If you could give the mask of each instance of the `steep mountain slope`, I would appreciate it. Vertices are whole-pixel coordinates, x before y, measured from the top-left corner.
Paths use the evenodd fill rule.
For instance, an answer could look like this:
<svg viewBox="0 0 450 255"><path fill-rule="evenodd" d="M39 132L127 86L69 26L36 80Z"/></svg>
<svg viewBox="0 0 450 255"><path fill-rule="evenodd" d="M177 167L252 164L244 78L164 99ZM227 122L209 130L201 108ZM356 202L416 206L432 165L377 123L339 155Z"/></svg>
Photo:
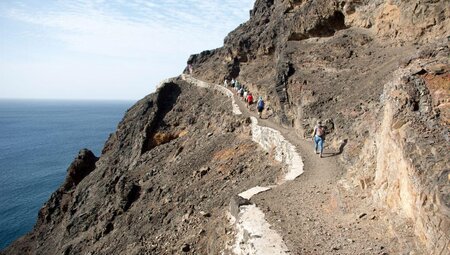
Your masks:
<svg viewBox="0 0 450 255"><path fill-rule="evenodd" d="M52 196L39 213L38 221L32 232L13 243L1 254L194 254L245 253L232 247L237 230L230 223L226 212L252 202L265 212L267 220L281 236L292 254L360 254L413 253L446 254L450 253L450 147L449 138L450 116L450 8L447 0L406 1L257 0L249 20L225 37L224 47L191 56L188 62L193 65L193 76L201 80L222 84L224 78L236 78L254 93L265 97L268 107L262 124L278 130L292 143L304 158L306 172L299 178L242 202L234 196L256 185L271 186L279 180L286 166L277 161L276 147L266 152L252 140L250 113L246 112L241 116L234 115L231 100L219 91L179 79L171 79L161 85L157 92L144 98L129 110L115 132L107 141L100 159L84 149L69 168L67 180ZM311 143L298 137L308 137L318 118L324 120L328 129L326 154L331 158L320 159L312 154ZM243 244L249 239L262 237L244 234Z"/></svg>
<svg viewBox="0 0 450 255"><path fill-rule="evenodd" d="M229 225L224 213L231 196L258 184L272 183L281 170L281 165L254 143L248 135L248 122L232 115L229 100L221 94L193 86L179 80L163 84L156 93L141 100L129 110L113 135L108 140L99 161L90 152L82 151L69 169L69 174L64 185L57 191L40 211L38 221L33 231L6 249L2 254L171 254L186 250L198 254L216 253L223 247L225 228Z"/></svg>
<svg viewBox="0 0 450 255"><path fill-rule="evenodd" d="M228 35L222 48L191 56L189 62L194 66L194 75L210 82L222 83L224 78L236 78L254 92L268 99L269 113L282 124L295 130L302 136L308 137L317 119L325 120L329 131L327 143L330 148L337 151L343 149L342 162L349 170L344 183L347 188L370 192L371 198L376 204L400 217L412 220L415 233L433 254L444 254L449 252L450 236L449 155L450 73L449 62L450 10L448 1L281 1L257 0L250 20Z"/></svg>

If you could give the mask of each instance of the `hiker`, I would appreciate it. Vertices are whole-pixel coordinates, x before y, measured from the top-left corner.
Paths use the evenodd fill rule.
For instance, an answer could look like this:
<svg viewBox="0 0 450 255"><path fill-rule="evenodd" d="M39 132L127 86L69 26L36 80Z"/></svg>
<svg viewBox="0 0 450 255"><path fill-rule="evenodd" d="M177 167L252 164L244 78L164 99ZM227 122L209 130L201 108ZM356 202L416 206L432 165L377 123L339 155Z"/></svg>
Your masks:
<svg viewBox="0 0 450 255"><path fill-rule="evenodd" d="M235 86L238 91L241 89L241 84L237 81L235 81Z"/></svg>
<svg viewBox="0 0 450 255"><path fill-rule="evenodd" d="M234 78L232 78L231 81L231 85L234 89L235 87L235 82L236 82Z"/></svg>
<svg viewBox="0 0 450 255"><path fill-rule="evenodd" d="M244 101L247 102L247 98L248 92L245 88L243 96L244 97Z"/></svg>
<svg viewBox="0 0 450 255"><path fill-rule="evenodd" d="M226 77L224 80L224 87L228 87L228 81Z"/></svg>
<svg viewBox="0 0 450 255"><path fill-rule="evenodd" d="M253 103L253 97L251 92L248 92L247 98L246 102L247 100L247 108L250 108L252 103Z"/></svg>
<svg viewBox="0 0 450 255"><path fill-rule="evenodd" d="M257 102L257 109L259 117L260 118L262 118L262 112L264 109L264 102L262 96L259 96L259 98Z"/></svg>
<svg viewBox="0 0 450 255"><path fill-rule="evenodd" d="M320 154L321 159L323 155L323 151L325 136L325 126L323 126L321 121L319 119L314 129L312 134L315 145L314 153L316 154L320 153Z"/></svg>

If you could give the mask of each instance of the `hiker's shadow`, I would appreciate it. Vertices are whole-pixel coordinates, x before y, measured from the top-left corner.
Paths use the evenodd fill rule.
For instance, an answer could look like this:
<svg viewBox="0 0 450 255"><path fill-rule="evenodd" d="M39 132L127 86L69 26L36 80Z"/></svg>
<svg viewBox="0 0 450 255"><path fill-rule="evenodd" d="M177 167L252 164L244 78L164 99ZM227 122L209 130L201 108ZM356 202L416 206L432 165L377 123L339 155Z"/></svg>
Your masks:
<svg viewBox="0 0 450 255"><path fill-rule="evenodd" d="M342 154L344 150L344 148L348 142L348 139L344 139L341 143L337 152L334 152L324 153L324 157L332 157Z"/></svg>

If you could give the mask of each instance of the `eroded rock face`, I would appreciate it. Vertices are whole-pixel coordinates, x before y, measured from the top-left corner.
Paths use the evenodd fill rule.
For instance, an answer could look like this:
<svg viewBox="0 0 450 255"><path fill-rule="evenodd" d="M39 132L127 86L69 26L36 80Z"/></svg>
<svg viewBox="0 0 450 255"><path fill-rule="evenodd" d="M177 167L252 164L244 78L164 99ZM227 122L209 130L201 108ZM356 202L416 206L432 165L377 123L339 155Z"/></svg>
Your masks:
<svg viewBox="0 0 450 255"><path fill-rule="evenodd" d="M98 159L89 149L82 149L67 170L67 175L65 181L57 191L53 193L48 202L41 208L35 228L35 229L46 228L50 225L54 225L59 223L63 215L67 213L69 204L77 185L93 171L95 170Z"/></svg>
<svg viewBox="0 0 450 255"><path fill-rule="evenodd" d="M374 201L415 222L415 233L432 254L445 254L450 246L449 208L448 197L450 184L444 180L450 166L448 154L449 148L450 52L449 48L450 12L447 0L423 1L290 1L274 1L260 0L255 2L249 21L239 26L226 37L222 48L192 57L195 76L211 82L222 83L223 79L234 77L249 88L254 94L264 96L268 107L281 124L295 129L307 138L318 118L326 121L329 132L327 142L330 149L342 152L341 161L350 168L347 179L354 183L354 188L371 189Z"/></svg>
<svg viewBox="0 0 450 255"><path fill-rule="evenodd" d="M382 120L376 141L377 145L377 161L374 183L374 192L377 199L392 208L401 211L416 222L415 231L419 238L426 243L429 249L437 254L445 254L449 246L448 233L450 222L449 214L450 210L448 198L449 186L442 181L444 176L448 174L448 152L450 148L448 137L448 127L439 120L439 109L433 107L430 93L425 84L427 82L419 75L400 74L396 75L401 79L387 85L385 92L386 101Z"/></svg>
<svg viewBox="0 0 450 255"><path fill-rule="evenodd" d="M352 189L366 189L371 191L373 201L379 206L396 213L391 221L401 218L410 219L418 241L427 247L430 254L448 254L450 245L449 203L449 93L450 89L449 56L450 9L446 0L411 1L383 0L368 1L336 0L257 0L249 21L239 26L225 38L223 47L191 56L188 61L194 66L194 76L205 81L222 84L224 78L235 77L255 94L265 97L270 116L307 138L318 118L322 119L330 132L327 136L327 149L341 152L341 162L349 169L344 181ZM129 110L115 132L108 140L98 161L87 153L73 164L75 170L42 210L35 229L2 252L6 254L173 254L184 252L194 254L218 254L227 241L224 211L231 196L254 186L274 182L281 167L250 140L248 123L233 115L229 100L221 93L191 86L182 81L171 79L162 84L157 93L144 98Z"/></svg>
<svg viewBox="0 0 450 255"><path fill-rule="evenodd" d="M414 55L417 45L435 43L449 37L450 15L446 1L415 1L406 3L401 1L273 1L261 0L256 2L249 21L240 26L226 37L222 48L191 56L189 61L193 63L196 75L205 79L219 83L226 77L238 77L253 90L271 99L271 103L277 111L277 115L284 124L290 124L297 121L298 110L291 105L298 105L304 93L310 91L318 92L317 85L336 89L336 96L341 96L340 100L361 100L347 96L357 96L359 86L363 87L376 98L380 95L388 74L397 68L403 58ZM375 75L367 76L373 69L379 69ZM326 103L329 96L325 95L321 102ZM321 98L321 93L316 93L315 98ZM357 88L351 83L359 83ZM348 87L342 88L345 83Z"/></svg>
<svg viewBox="0 0 450 255"><path fill-rule="evenodd" d="M90 150L86 149L82 149L79 153L75 160L71 164L69 168L67 175L61 190L63 192L69 192L76 188L77 185L90 173L95 169L95 164L98 159Z"/></svg>

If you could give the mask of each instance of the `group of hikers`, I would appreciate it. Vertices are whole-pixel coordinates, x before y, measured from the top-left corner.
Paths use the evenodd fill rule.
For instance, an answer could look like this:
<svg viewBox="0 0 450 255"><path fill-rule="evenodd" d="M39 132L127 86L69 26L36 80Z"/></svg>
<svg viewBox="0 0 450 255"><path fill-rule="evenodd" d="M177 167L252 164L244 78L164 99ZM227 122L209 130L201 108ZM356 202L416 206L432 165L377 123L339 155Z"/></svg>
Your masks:
<svg viewBox="0 0 450 255"><path fill-rule="evenodd" d="M235 90L236 94L246 102L246 106L250 109L255 99L252 94L246 86L242 84L234 78L230 79L226 78L225 77L223 86L230 87ZM324 144L325 140L326 128L323 124L322 121L318 120L316 125L313 130L312 137L314 144L314 153L319 154L322 159L323 156ZM262 96L259 96L256 102L256 107L258 114L259 118L262 118L262 113L265 108L265 103ZM186 68L185 72L192 74L193 68L190 63Z"/></svg>
<svg viewBox="0 0 450 255"><path fill-rule="evenodd" d="M246 86L240 83L240 82L233 78L229 80L225 78L224 81L224 87L230 87L236 91L236 94L246 102L247 108L250 108L254 101L253 95ZM312 137L315 145L314 149L314 153L319 155L322 159L323 153L325 137L326 132L325 127L322 123L322 121L318 120L316 125L313 130ZM264 109L264 101L261 95L259 97L256 104L259 117L260 118L262 117L262 113Z"/></svg>
<svg viewBox="0 0 450 255"><path fill-rule="evenodd" d="M229 80L225 78L224 81L224 86L227 87L231 86L231 88L235 90L237 95L245 102L248 109L250 109L255 99L252 94L246 86L240 83L240 82L233 78L229 81ZM259 118L262 118L262 113L265 107L265 103L262 96L259 96L257 101L256 102L256 107L258 114Z"/></svg>

